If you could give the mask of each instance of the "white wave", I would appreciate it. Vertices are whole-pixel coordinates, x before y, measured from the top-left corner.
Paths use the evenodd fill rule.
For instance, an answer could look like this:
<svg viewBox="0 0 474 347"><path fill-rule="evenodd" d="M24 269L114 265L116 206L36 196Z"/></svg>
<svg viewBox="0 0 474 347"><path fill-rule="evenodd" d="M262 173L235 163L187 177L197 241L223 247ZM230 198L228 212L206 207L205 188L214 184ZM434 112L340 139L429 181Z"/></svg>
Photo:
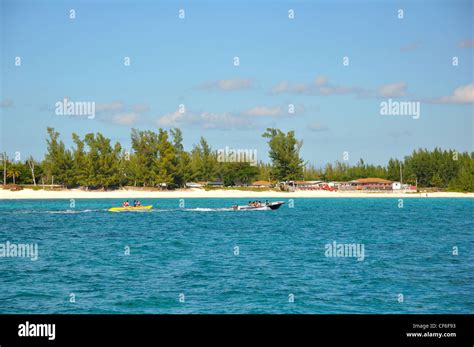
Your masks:
<svg viewBox="0 0 474 347"><path fill-rule="evenodd" d="M231 208L189 208L185 209L181 209L181 210L188 211L207 212L212 212L225 211L229 211L234 210Z"/></svg>

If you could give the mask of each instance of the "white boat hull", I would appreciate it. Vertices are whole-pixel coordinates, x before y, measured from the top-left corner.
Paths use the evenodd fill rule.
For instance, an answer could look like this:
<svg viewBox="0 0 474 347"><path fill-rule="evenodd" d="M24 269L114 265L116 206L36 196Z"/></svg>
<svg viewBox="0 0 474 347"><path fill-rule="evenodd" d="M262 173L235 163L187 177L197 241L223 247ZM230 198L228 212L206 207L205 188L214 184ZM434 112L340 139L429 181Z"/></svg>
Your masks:
<svg viewBox="0 0 474 347"><path fill-rule="evenodd" d="M276 201L278 202L267 203L269 204L262 203L260 206L256 207L251 205L239 206L234 207L235 210L257 210L255 211L262 210L260 211L267 210L275 210L279 208L280 206L284 204L284 201Z"/></svg>

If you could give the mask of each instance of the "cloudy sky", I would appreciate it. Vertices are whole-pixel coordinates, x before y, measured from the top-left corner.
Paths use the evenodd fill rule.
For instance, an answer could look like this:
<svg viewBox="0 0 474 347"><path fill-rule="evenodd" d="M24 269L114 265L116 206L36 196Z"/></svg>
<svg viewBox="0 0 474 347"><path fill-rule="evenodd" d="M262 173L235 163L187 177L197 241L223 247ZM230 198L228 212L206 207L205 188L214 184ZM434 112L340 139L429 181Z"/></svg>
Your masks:
<svg viewBox="0 0 474 347"><path fill-rule="evenodd" d="M267 145L261 135L268 126L294 131L304 142L302 152L304 159L318 166L341 159L346 150L349 154L349 162L354 163L360 158L373 163L384 163L391 157L402 157L418 147L438 147L472 151L474 100L473 59L473 1L255 1L143 1L47 1L0 0L0 41L1 75L0 93L1 133L0 149L12 156L16 151L42 159L45 150L46 127L51 126L58 130L69 145L71 133L100 132L127 147L131 128L151 129L180 127L184 133L185 145L188 149L204 135L214 148L258 149L258 159L267 160ZM55 103L64 100L95 102L96 118L55 114ZM420 118L409 115L380 115L381 103L390 100L397 102L420 102Z"/></svg>

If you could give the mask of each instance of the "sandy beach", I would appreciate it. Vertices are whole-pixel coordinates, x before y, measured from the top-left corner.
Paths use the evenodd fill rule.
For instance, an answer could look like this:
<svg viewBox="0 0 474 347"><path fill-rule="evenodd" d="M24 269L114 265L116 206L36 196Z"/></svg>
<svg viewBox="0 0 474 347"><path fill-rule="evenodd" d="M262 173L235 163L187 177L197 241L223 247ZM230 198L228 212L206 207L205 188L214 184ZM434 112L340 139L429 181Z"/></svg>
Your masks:
<svg viewBox="0 0 474 347"><path fill-rule="evenodd" d="M368 198L470 198L474 198L474 193L437 192L427 193L373 192L342 191L336 192L323 191L319 190L289 192L267 191L219 190L189 189L166 191L123 190L105 191L86 191L78 189L60 190L57 191L24 189L19 191L13 191L0 189L0 199L91 199L96 198L101 199L108 198L112 199L155 198L264 198Z"/></svg>

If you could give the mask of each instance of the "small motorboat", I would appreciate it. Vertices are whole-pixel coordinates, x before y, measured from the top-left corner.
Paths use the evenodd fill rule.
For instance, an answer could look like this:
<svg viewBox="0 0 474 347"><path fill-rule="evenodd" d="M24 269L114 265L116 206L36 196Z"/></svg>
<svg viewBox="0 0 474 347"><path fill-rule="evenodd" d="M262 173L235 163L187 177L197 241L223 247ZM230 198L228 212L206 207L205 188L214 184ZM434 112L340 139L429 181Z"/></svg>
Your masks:
<svg viewBox="0 0 474 347"><path fill-rule="evenodd" d="M107 210L110 212L114 212L131 211L139 211L148 210L152 209L153 206L151 205L148 205L144 206L139 206L133 207L135 206L117 207L113 207Z"/></svg>
<svg viewBox="0 0 474 347"><path fill-rule="evenodd" d="M234 205L232 208L235 210L275 210L285 203L284 201L275 201L277 202L256 203L252 203L248 205L238 206L240 205Z"/></svg>

